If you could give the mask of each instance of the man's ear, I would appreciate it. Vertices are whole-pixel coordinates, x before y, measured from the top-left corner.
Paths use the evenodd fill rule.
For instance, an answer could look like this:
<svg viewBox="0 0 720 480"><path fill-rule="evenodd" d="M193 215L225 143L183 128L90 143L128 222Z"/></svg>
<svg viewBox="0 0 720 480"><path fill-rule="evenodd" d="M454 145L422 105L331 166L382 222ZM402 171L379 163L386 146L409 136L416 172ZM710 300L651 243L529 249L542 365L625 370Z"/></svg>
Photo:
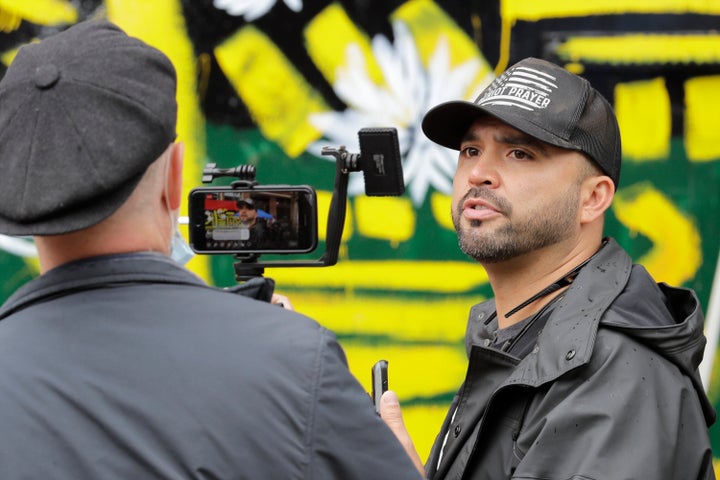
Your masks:
<svg viewBox="0 0 720 480"><path fill-rule="evenodd" d="M179 210L182 200L182 191L183 175L182 175L184 155L184 144L181 142L177 142L170 145L170 149L168 162L168 175L166 181L166 192L169 204L170 210Z"/></svg>
<svg viewBox="0 0 720 480"><path fill-rule="evenodd" d="M583 224L591 223L599 218L602 218L605 212L610 206L614 198L615 188L613 181L607 176L600 175L598 176L590 176L583 181L581 188L580 223Z"/></svg>

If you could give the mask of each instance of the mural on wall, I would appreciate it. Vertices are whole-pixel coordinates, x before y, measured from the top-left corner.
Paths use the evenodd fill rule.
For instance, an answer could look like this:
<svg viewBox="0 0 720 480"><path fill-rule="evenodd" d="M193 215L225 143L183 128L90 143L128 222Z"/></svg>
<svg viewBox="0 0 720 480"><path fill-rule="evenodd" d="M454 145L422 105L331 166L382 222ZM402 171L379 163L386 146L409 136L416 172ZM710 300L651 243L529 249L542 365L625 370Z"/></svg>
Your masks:
<svg viewBox="0 0 720 480"><path fill-rule="evenodd" d="M306 184L318 189L321 242L324 235L335 170L332 157L320 156L322 146L344 146L358 152L357 131L364 127L394 127L398 131L406 188L402 197L365 197L362 174L351 174L347 215L338 265L326 268L279 268L266 271L281 292L290 295L296 308L338 333L352 371L369 391L370 366L381 357L389 360L391 387L400 395L409 429L422 456L426 455L465 370L464 330L469 306L492 295L484 271L460 252L450 218L450 190L456 155L426 140L418 126L423 114L434 104L451 99L472 99L500 70L526 56L547 57L588 78L615 106L622 130L624 163L620 187L607 223L607 233L613 236L660 281L692 287L707 306L718 254L720 231L720 145L717 141L720 81L720 36L716 31L720 8L701 1L595 0L572 5L562 1L358 0L354 1L250 0L35 0L31 2L0 0L0 69L4 69L20 46L90 17L108 18L167 53L179 71L179 139L186 143L185 189L201 185L202 167L209 161L226 168L251 163L261 184ZM0 301L38 273L30 242L4 238L0 242L0 267L3 273ZM232 257L197 255L187 266L210 282L224 287L235 282ZM720 426L710 430L716 451L720 445ZM718 406L717 381L711 383L711 398Z"/></svg>

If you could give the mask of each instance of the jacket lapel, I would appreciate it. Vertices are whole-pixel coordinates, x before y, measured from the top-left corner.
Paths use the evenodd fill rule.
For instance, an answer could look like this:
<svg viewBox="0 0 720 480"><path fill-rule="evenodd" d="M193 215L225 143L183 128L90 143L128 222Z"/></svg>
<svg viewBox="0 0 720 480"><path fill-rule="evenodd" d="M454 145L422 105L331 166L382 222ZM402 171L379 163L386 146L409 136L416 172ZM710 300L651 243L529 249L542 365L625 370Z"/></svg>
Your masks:
<svg viewBox="0 0 720 480"><path fill-rule="evenodd" d="M517 365L518 359L493 349L473 346L470 353L469 366L465 382L459 396L454 421L448 424L437 440L436 446L442 447L442 443L447 432L447 442L443 450L442 459L433 478L444 478L451 466L455 471L462 471L476 442L470 437L476 437L482 426L484 412L492 397ZM434 470L433 465L429 465L428 471ZM452 410L447 417L452 418Z"/></svg>

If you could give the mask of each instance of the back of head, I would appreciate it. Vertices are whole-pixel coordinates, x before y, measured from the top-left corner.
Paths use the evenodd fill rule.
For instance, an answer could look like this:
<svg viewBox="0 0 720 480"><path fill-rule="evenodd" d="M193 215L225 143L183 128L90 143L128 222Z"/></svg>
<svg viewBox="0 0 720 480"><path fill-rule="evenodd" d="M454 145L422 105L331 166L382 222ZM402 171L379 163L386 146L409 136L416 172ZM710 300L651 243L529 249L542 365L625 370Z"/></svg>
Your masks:
<svg viewBox="0 0 720 480"><path fill-rule="evenodd" d="M147 169L176 138L176 72L171 62L162 52L127 34L108 21L84 21L42 41L21 48L0 83L0 187L0 233L15 235L57 235L85 229L100 222L114 213L131 194Z"/></svg>

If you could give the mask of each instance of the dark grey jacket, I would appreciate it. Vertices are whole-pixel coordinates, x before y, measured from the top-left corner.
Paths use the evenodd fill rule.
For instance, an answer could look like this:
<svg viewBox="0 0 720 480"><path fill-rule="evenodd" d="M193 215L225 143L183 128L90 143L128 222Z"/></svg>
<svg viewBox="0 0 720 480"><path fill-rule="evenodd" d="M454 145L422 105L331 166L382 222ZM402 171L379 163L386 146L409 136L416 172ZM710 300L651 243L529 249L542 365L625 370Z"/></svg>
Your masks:
<svg viewBox="0 0 720 480"><path fill-rule="evenodd" d="M345 357L333 334L308 318L269 304L206 286L198 278L163 256L152 254L131 254L83 260L54 269L21 288L0 310L0 479L355 479L382 478L395 480L420 478L395 437L374 412L369 396L347 369Z"/></svg>
<svg viewBox="0 0 720 480"><path fill-rule="evenodd" d="M581 271L555 307L538 338L536 348L522 360L483 345L497 327L496 322L484 325L495 309L493 300L472 307L468 328L469 364L467 377L452 406L426 466L431 479L543 479L670 480L713 479L712 456L707 427L713 423L716 415L704 392L697 371L705 344L702 312L694 292L656 284L642 267L632 265L630 257L612 239ZM450 432L440 465L436 472L440 447Z"/></svg>

